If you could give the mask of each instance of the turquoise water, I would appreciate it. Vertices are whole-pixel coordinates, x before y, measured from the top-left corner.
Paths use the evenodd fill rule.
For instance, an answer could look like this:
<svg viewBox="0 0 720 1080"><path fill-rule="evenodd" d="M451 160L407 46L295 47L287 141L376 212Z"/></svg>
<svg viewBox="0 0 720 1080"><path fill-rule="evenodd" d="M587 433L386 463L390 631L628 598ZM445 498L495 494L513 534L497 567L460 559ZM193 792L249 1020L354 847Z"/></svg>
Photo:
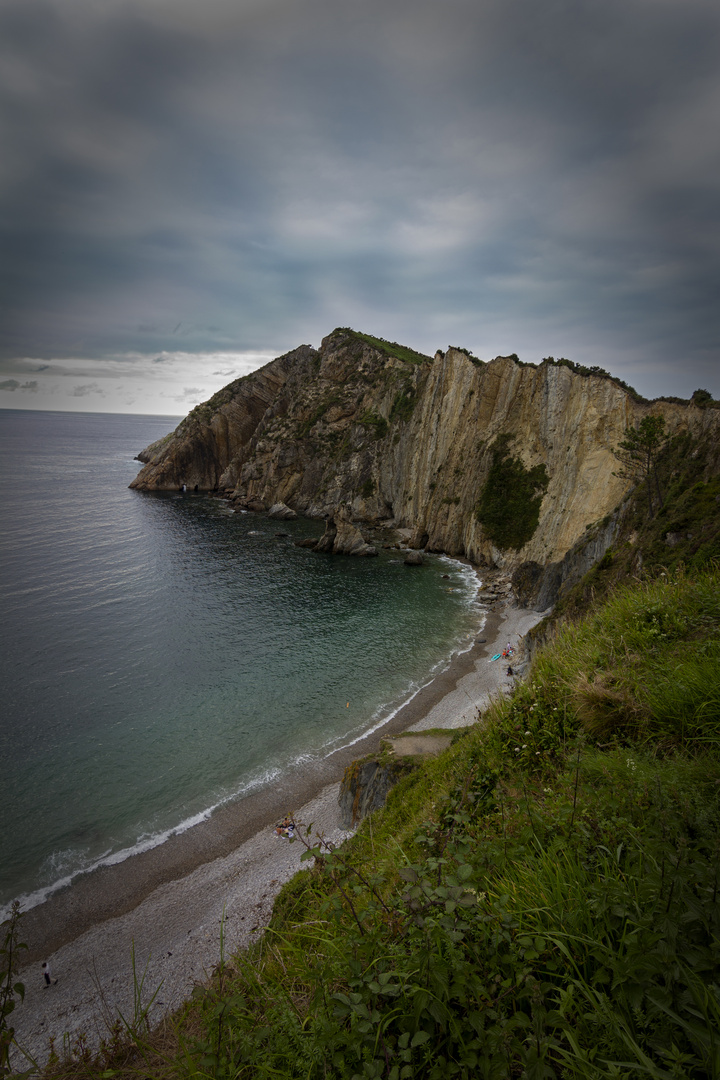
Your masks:
<svg viewBox="0 0 720 1080"><path fill-rule="evenodd" d="M384 721L478 625L473 571L438 556L421 569L406 568L398 551L370 560L322 556L294 546L292 540L323 531L319 522L276 523L257 515L234 513L220 500L193 494L146 494L127 490L140 465L132 458L141 448L176 425L172 418L0 411L0 445L5 465L1 480L3 709L0 732L4 803L0 858L0 901L20 895L32 904L86 868L159 843L174 829L187 827L221 803L279 778L292 764L321 757Z"/></svg>

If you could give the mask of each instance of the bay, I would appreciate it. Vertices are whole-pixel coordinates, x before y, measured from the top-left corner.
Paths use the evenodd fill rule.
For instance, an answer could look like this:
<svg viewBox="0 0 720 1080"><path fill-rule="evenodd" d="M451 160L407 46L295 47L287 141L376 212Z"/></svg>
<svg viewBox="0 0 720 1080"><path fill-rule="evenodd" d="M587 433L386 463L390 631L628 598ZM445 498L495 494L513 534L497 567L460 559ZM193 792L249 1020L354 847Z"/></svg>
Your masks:
<svg viewBox="0 0 720 1080"><path fill-rule="evenodd" d="M322 532L321 522L303 520L279 525L263 516L233 513L224 501L195 493L141 493L127 490L139 467L134 454L175 426L178 418L0 410L1 587L2 714L0 736L4 804L0 851L0 902L21 896L27 907L98 863L118 861L209 815L216 806L267 784L282 784L283 771L300 762L317 760L381 723L465 643L478 623L473 570L443 557L432 557L423 568L406 568L398 551L369 560L322 556L294 546L293 540Z"/></svg>

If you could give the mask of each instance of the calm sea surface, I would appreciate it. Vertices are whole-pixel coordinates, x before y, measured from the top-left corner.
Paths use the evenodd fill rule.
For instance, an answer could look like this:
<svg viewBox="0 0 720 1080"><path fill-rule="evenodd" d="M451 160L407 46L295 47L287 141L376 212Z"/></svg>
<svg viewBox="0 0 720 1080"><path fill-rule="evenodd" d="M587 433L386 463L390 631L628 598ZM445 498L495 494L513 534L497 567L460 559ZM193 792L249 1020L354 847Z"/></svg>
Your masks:
<svg viewBox="0 0 720 1080"><path fill-rule="evenodd" d="M177 424L174 418L0 410L1 588L2 703L0 741L3 804L0 843L0 903L19 896L32 904L85 869L161 842L171 831L186 828L224 801L281 778L291 764L324 756L380 723L418 688L478 624L474 572L441 557L420 569L407 568L396 551L370 560L322 556L293 546L293 539L322 532L319 522L278 523L251 514L231 513L223 501L193 494L144 494L127 490L140 465L133 455Z"/></svg>

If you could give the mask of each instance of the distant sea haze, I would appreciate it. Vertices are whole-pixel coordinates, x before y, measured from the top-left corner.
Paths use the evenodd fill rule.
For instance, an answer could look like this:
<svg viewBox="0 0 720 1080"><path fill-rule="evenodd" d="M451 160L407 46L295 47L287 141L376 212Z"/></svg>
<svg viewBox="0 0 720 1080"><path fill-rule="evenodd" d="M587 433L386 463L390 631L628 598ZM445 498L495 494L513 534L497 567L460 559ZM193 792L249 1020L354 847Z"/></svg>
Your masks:
<svg viewBox="0 0 720 1080"><path fill-rule="evenodd" d="M231 512L224 501L193 493L145 494L127 490L138 469L137 452L176 426L174 418L0 410L1 485L3 706L0 733L3 786L3 826L0 841L0 903L21 897L27 907L98 863L116 861L198 821L223 802L268 784L281 784L283 772L295 764L319 759L379 724L467 642L478 622L475 572L451 560L434 556L420 569L404 567L400 552L384 552L375 560L322 556L293 545L293 539L320 534L321 523L303 520L279 525L266 517Z"/></svg>

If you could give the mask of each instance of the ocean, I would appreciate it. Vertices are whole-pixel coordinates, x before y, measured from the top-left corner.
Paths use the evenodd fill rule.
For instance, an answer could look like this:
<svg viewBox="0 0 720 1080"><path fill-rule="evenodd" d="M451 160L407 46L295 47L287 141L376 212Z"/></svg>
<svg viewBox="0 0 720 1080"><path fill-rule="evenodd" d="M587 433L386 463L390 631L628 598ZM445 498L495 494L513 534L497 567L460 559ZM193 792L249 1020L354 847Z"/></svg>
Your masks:
<svg viewBox="0 0 720 1080"><path fill-rule="evenodd" d="M377 559L322 556L294 546L293 540L322 533L321 521L274 522L263 516L233 512L224 501L197 493L135 493L127 487L141 466L133 457L145 446L174 428L180 418L0 410L1 586L2 712L0 723L3 805L0 845L0 906L17 897L28 908L97 865L120 861L205 818L222 804L269 784L279 785L286 769L322 758L383 723L460 649L468 647L479 620L474 570L442 556L429 557L422 568L405 568L401 552L384 550Z"/></svg>

